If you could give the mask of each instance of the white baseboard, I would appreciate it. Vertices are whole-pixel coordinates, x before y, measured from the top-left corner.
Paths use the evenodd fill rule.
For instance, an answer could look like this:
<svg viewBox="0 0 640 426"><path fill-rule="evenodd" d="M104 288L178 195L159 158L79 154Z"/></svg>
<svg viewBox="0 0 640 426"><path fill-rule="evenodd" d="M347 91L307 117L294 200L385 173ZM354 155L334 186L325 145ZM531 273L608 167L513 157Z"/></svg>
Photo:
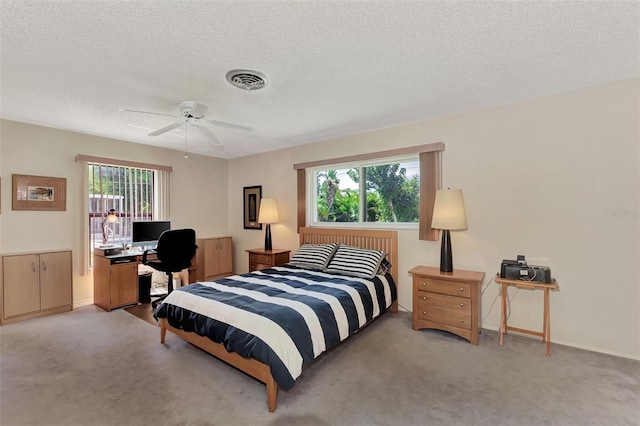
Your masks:
<svg viewBox="0 0 640 426"><path fill-rule="evenodd" d="M73 305L73 309L76 309L85 306L92 305L93 303L93 299L83 299L85 300L75 301L74 301Z"/></svg>
<svg viewBox="0 0 640 426"><path fill-rule="evenodd" d="M600 348L577 344L572 342L568 342L560 340L551 339L551 343L558 344L584 350L611 355L624 358L640 361L640 356L636 356L628 354L611 351ZM522 333L520 333L513 331L509 331L510 334L518 334L516 335L534 339L540 339L536 337ZM499 327L481 327L484 329L499 332Z"/></svg>

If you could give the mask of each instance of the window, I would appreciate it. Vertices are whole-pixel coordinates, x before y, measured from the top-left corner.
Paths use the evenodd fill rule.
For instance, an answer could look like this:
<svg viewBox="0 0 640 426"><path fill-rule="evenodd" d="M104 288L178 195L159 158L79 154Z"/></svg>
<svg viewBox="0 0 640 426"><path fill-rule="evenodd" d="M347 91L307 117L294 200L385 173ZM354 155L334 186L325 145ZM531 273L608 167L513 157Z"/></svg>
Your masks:
<svg viewBox="0 0 640 426"><path fill-rule="evenodd" d="M444 142L437 142L428 144L355 155L346 157L294 164L293 167L297 175L297 227L330 223L334 226L340 222L329 222L331 210L329 204L342 189L353 189L335 180L328 181L333 175L337 178L343 173L355 182L347 172L354 169L351 173L358 178L358 192L348 192L349 197L356 196L358 200L358 212L349 216L349 211L340 211L341 218L357 219L359 225L387 224L395 222L375 222L370 220L384 217L388 218L391 211L388 207L374 203L378 208L370 211L364 209L369 203L360 201L363 194L367 194L369 188L378 193L370 197L381 199L381 187L376 185L371 172L382 171L371 167L386 167L402 169L405 162L413 170L415 155L418 159L419 169L419 177L415 183L419 191L418 222L418 239L435 241L439 238L439 231L431 227L431 223L436 192L441 186L441 153L445 148ZM392 226L397 227L409 226L413 228L414 219L410 209L403 209L402 217L407 217L411 222L397 222ZM322 202L326 202L326 215L323 216ZM317 188L323 185L327 188L319 193ZM394 204L395 221L399 218ZM407 190L408 195L414 193L412 188ZM342 222L345 227L354 222ZM320 194L320 207L318 207L318 198ZM405 160L399 160L401 156L405 156ZM405 176L415 174L405 172ZM367 179L367 169L369 169L369 176ZM318 214L322 219L318 222ZM326 201L321 200L324 196ZM378 163L367 163L373 161ZM381 211L386 208L386 212Z"/></svg>
<svg viewBox="0 0 640 426"><path fill-rule="evenodd" d="M131 242L131 221L154 220L154 170L92 163L88 162L89 188L89 206L90 248L104 244L113 244L120 245ZM116 216L116 221L112 222L107 221L108 212L113 210Z"/></svg>
<svg viewBox="0 0 640 426"><path fill-rule="evenodd" d="M75 159L83 165L85 202L84 208L86 220L83 225L85 242L82 255L84 274L88 273L93 261L93 248L103 245L115 245L120 246L131 242L132 221L159 220L169 220L169 177L172 167L80 155Z"/></svg>
<svg viewBox="0 0 640 426"><path fill-rule="evenodd" d="M310 200L311 207L309 211L313 212L312 223L353 223L370 225L375 223L394 224L417 224L419 220L420 194L420 163L417 155L404 158L386 159L335 166L324 166L311 169L313 188L309 193L313 195Z"/></svg>

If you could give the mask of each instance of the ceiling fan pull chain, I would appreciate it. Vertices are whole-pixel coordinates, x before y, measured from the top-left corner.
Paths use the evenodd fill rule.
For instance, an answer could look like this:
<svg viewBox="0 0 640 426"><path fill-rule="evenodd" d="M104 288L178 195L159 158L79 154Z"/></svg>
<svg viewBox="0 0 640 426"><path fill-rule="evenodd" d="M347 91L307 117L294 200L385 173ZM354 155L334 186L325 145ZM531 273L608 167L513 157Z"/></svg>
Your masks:
<svg viewBox="0 0 640 426"><path fill-rule="evenodd" d="M185 121L185 158L188 158L188 121Z"/></svg>

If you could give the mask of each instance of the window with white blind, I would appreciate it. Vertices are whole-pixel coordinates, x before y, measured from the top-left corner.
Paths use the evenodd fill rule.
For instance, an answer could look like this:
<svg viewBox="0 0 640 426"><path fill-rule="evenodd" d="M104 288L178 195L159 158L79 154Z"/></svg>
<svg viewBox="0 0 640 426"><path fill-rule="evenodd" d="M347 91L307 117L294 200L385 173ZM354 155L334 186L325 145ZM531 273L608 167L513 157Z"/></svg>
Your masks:
<svg viewBox="0 0 640 426"><path fill-rule="evenodd" d="M121 245L131 242L131 221L139 221L154 220L154 170L92 163L88 163L89 189L89 203L90 243L92 247L103 245ZM110 217L114 218L112 223Z"/></svg>
<svg viewBox="0 0 640 426"><path fill-rule="evenodd" d="M87 220L85 224L87 243L86 258L88 267L92 267L93 257L93 247L120 246L131 243L132 221L168 220L169 173L171 169L164 166L155 166L151 164L136 163L83 156L78 156L77 160L82 160L86 178L86 203L85 208Z"/></svg>

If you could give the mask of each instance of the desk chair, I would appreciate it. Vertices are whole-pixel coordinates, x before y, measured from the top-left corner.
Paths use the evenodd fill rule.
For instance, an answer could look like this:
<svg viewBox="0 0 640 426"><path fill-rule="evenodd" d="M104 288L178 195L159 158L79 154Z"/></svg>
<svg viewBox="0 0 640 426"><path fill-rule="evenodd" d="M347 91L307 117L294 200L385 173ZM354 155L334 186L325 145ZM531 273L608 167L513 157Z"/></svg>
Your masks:
<svg viewBox="0 0 640 426"><path fill-rule="evenodd" d="M165 231L160 235L156 249L144 251L142 261L143 264L151 267L156 270L167 273L168 279L168 290L167 294L151 302L154 309L167 295L173 291L173 273L181 271L191 266L191 260L194 256L196 252L196 235L194 229L177 229ZM148 254L155 254L155 258L148 260L147 258Z"/></svg>

